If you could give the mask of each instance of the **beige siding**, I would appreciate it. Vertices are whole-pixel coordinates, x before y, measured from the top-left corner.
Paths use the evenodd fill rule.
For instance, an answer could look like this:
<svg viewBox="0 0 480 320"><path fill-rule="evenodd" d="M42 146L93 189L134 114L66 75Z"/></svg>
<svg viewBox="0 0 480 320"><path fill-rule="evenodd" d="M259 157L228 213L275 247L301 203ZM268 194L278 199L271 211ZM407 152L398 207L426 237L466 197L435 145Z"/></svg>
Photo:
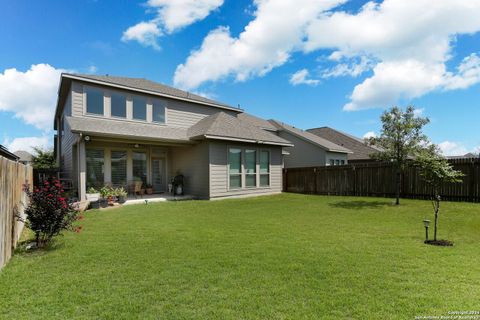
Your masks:
<svg viewBox="0 0 480 320"><path fill-rule="evenodd" d="M210 197L215 198L231 196L257 195L265 194L278 193L282 191L282 151L281 147L272 147L243 144L237 144L225 142L210 142L209 155L210 153ZM228 147L245 147L269 150L271 155L270 180L270 187L266 188L256 188L229 190L228 185Z"/></svg>
<svg viewBox="0 0 480 320"><path fill-rule="evenodd" d="M326 165L329 165L330 163L330 159L335 160L340 160L338 161L344 160L346 165L348 162L348 154L344 153L328 152L327 151L326 158Z"/></svg>
<svg viewBox="0 0 480 320"><path fill-rule="evenodd" d="M80 83L73 81L71 91L72 89L72 116L82 116L83 114L83 87Z"/></svg>
<svg viewBox="0 0 480 320"><path fill-rule="evenodd" d="M167 125L171 126L187 128L190 127L202 119L217 112L222 111L232 115L236 115L236 112L231 111L187 102L181 101L172 100L168 100L166 113Z"/></svg>
<svg viewBox="0 0 480 320"><path fill-rule="evenodd" d="M76 176L73 171L75 165L74 161L75 161L73 154L73 146L76 142L78 138L78 134L75 134L71 132L70 128L65 121L64 128L64 134L61 138L61 164L62 178L72 179L75 183L76 179Z"/></svg>
<svg viewBox="0 0 480 320"><path fill-rule="evenodd" d="M184 175L185 190L183 191L187 194L196 196L202 198L209 198L209 151L207 142L203 142L194 146L176 147L172 148L171 154L172 164L170 172L171 172L172 176L180 173Z"/></svg>

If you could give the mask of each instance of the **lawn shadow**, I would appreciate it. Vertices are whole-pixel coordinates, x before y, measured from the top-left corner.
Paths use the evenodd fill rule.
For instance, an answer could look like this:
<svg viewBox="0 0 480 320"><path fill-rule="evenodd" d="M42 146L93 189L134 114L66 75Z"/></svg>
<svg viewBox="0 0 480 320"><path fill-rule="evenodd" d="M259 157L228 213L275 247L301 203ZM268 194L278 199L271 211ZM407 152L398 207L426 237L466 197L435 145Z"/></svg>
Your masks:
<svg viewBox="0 0 480 320"><path fill-rule="evenodd" d="M391 203L387 201L373 201L357 200L353 200L351 201L340 201L332 203L329 204L330 207L346 209L358 210L365 209L376 209L387 206L391 206Z"/></svg>

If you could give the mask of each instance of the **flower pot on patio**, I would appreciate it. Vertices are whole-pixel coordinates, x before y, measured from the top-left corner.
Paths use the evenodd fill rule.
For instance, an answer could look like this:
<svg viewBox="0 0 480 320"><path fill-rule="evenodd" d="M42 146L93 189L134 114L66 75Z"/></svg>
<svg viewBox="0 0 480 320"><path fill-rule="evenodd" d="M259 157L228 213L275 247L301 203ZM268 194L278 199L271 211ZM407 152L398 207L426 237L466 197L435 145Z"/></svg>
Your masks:
<svg viewBox="0 0 480 320"><path fill-rule="evenodd" d="M153 194L153 188L147 188L146 191L147 194L149 195Z"/></svg>
<svg viewBox="0 0 480 320"><path fill-rule="evenodd" d="M101 208L106 208L108 206L108 202L107 199L103 198L102 198L98 201L99 203Z"/></svg>
<svg viewBox="0 0 480 320"><path fill-rule="evenodd" d="M90 204L90 208L92 209L96 209L100 208L100 203L97 199L96 201L91 201Z"/></svg>
<svg viewBox="0 0 480 320"><path fill-rule="evenodd" d="M118 203L122 204L126 202L126 196L118 196Z"/></svg>

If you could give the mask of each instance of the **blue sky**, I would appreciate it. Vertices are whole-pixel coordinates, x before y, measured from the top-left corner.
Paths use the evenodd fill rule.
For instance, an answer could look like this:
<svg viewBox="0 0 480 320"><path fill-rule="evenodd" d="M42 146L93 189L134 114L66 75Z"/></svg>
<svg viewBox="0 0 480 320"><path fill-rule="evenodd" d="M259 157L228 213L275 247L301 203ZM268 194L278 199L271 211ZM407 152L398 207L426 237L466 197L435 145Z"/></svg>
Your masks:
<svg viewBox="0 0 480 320"><path fill-rule="evenodd" d="M0 5L0 142L13 149L26 148L31 145L50 146L53 134L50 118L54 108L59 73L63 70L78 72L143 77L199 93L232 105L239 105L248 112L266 118L274 118L304 129L326 125L361 137L368 133L378 133L380 129L379 117L385 108L395 105L403 106L414 104L419 113L432 119L425 131L448 154L460 154L472 151L480 152L480 135L475 131L480 115L480 3L468 0L414 1L389 0L376 2L335 0L254 1L213 0L179 1L172 0L128 1L9 1L1 0Z"/></svg>

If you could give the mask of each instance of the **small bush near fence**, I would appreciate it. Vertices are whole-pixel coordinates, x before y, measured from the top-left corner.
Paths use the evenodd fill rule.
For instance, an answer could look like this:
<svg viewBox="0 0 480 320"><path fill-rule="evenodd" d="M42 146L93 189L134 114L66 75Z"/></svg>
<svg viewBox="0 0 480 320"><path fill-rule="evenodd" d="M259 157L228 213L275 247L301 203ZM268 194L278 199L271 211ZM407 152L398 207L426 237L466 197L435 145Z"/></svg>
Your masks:
<svg viewBox="0 0 480 320"><path fill-rule="evenodd" d="M352 164L341 166L331 166L284 169L283 183L285 192L328 195L374 196L385 197L395 197L395 169L390 163L369 163L367 164ZM455 170L459 170L465 175L462 179L462 183L446 184L440 188L440 194L443 200L458 201L480 202L480 158L456 159L448 160ZM401 198L431 199L432 189L424 182L417 167L410 165L405 170L402 176L401 191Z"/></svg>

